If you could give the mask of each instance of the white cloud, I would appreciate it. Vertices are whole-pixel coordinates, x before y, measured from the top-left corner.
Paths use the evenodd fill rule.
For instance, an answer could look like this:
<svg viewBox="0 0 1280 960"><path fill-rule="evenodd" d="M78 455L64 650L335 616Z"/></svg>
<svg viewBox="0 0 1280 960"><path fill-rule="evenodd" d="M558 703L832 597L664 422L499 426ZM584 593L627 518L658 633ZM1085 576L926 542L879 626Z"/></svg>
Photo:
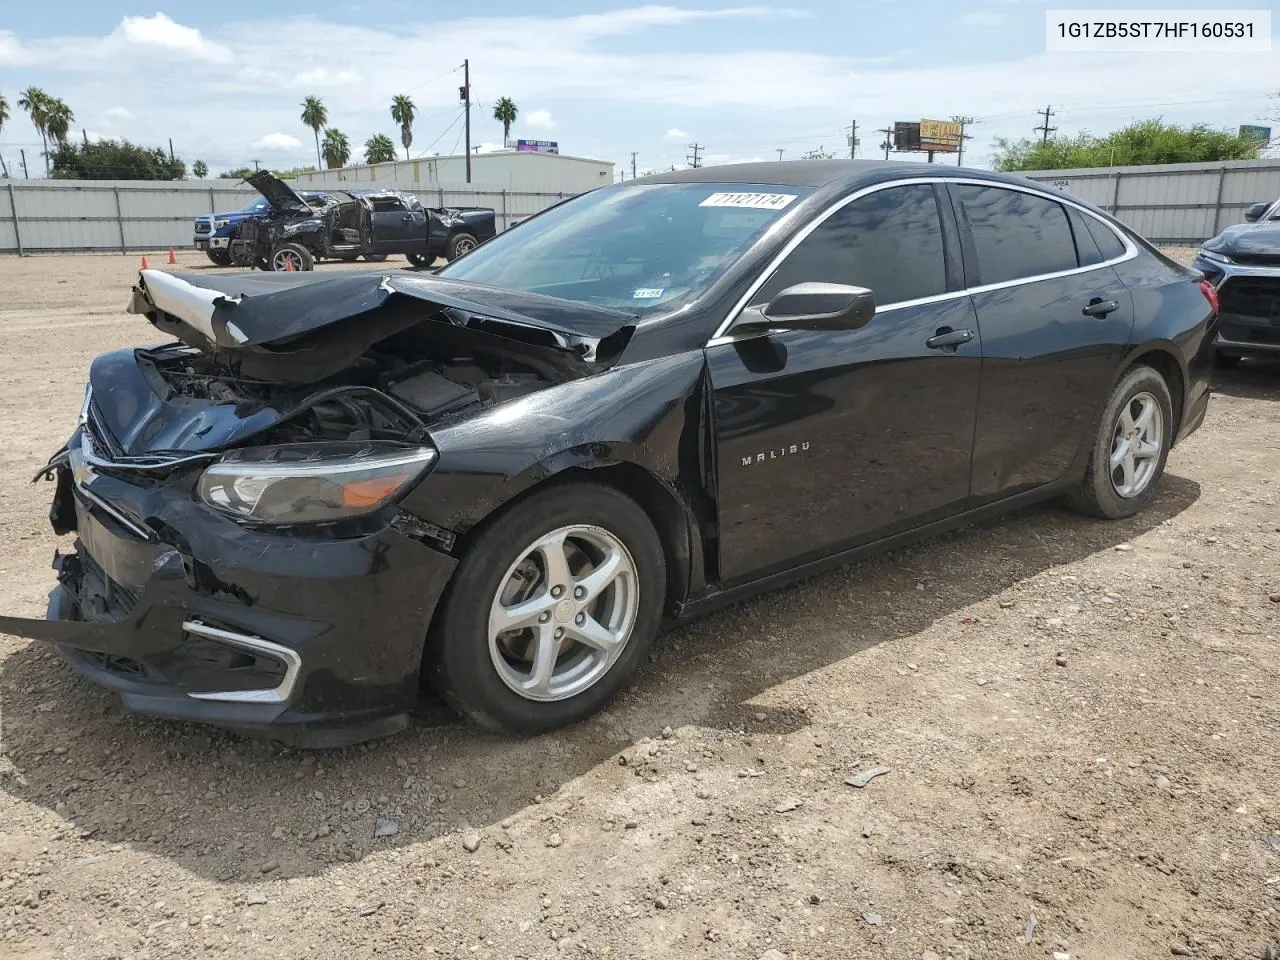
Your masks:
<svg viewBox="0 0 1280 960"><path fill-rule="evenodd" d="M978 9L965 12L961 17L961 23L968 26L975 26L992 27L1004 24L1007 20L1003 14L995 11Z"/></svg>
<svg viewBox="0 0 1280 960"><path fill-rule="evenodd" d="M291 78L291 85L295 87L320 88L328 88L346 85L360 82L362 78L359 73L351 69L342 69L334 71L321 67L299 72Z"/></svg>
<svg viewBox="0 0 1280 960"><path fill-rule="evenodd" d="M687 132L679 128L672 127L663 135L663 139L668 140L681 140L685 139L689 136Z"/></svg>
<svg viewBox="0 0 1280 960"><path fill-rule="evenodd" d="M545 109L536 109L523 114L521 118L525 125L542 129L551 129L556 125L550 112Z"/></svg>
<svg viewBox="0 0 1280 960"><path fill-rule="evenodd" d="M132 111L122 106L115 106L104 111L104 116L112 120L126 121L134 119L135 115Z"/></svg>
<svg viewBox="0 0 1280 960"><path fill-rule="evenodd" d="M296 137L280 132L272 132L261 137L250 145L251 150L260 150L284 152L298 150L303 146L302 142Z"/></svg>
<svg viewBox="0 0 1280 960"><path fill-rule="evenodd" d="M173 53L213 63L226 63L232 59L230 50L224 46L208 41L198 29L179 24L166 15L159 12L150 17L124 17L111 36L118 37L127 44L156 51Z"/></svg>

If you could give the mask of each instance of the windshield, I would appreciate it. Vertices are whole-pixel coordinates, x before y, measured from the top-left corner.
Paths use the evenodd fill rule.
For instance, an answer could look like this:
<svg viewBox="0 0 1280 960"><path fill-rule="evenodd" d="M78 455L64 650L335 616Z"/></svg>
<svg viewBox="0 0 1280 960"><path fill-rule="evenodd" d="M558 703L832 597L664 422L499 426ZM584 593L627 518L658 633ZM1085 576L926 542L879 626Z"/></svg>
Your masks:
<svg viewBox="0 0 1280 960"><path fill-rule="evenodd" d="M440 276L601 305L640 315L673 309L698 297L773 223L813 189L794 186L693 183L609 187L575 198L492 240L440 271Z"/></svg>
<svg viewBox="0 0 1280 960"><path fill-rule="evenodd" d="M241 208L239 212L246 213L260 213L268 211L270 207L266 199L261 196L251 201Z"/></svg>

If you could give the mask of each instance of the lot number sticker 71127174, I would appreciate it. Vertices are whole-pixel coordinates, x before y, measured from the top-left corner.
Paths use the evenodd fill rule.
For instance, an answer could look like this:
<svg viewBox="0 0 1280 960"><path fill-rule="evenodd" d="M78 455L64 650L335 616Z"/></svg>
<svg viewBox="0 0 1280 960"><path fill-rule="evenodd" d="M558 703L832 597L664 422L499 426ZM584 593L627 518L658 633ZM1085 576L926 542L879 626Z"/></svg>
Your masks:
<svg viewBox="0 0 1280 960"><path fill-rule="evenodd" d="M796 195L747 192L718 192L710 195L698 204L703 207L727 207L772 210L781 210L796 199Z"/></svg>

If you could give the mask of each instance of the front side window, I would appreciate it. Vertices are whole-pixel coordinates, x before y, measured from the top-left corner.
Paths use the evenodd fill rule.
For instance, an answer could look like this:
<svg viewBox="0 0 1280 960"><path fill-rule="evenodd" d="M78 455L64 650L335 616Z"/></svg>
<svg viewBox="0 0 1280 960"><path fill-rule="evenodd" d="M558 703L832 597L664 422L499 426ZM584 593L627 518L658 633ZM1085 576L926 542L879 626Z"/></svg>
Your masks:
<svg viewBox="0 0 1280 960"><path fill-rule="evenodd" d="M405 206L398 197L377 197L372 200L373 213L389 213L404 212Z"/></svg>
<svg viewBox="0 0 1280 960"><path fill-rule="evenodd" d="M752 300L762 306L784 289L798 283L814 281L860 286L873 291L878 307L945 293L946 283L943 237L934 189L926 183L879 190L855 200L831 214L792 251Z"/></svg>
<svg viewBox="0 0 1280 960"><path fill-rule="evenodd" d="M813 189L788 185L725 183L670 183L603 188L570 200L499 236L439 271L439 276L587 302L641 316L673 310L698 298L780 218L795 208Z"/></svg>
<svg viewBox="0 0 1280 960"><path fill-rule="evenodd" d="M1077 268L1078 264L1074 242L1067 216L1062 204L1031 194L999 187L959 184L950 188L970 229L977 255L980 282L984 285L1028 278Z"/></svg>

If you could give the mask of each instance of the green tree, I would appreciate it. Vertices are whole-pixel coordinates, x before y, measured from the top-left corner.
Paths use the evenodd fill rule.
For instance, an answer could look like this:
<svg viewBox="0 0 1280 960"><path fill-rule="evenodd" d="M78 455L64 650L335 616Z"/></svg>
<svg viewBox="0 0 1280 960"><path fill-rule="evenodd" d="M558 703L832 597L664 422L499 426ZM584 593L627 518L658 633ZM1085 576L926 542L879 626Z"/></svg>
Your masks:
<svg viewBox="0 0 1280 960"><path fill-rule="evenodd" d="M401 142L406 151L406 159L409 159L409 151L412 141L412 125L416 115L416 108L411 99L406 93L394 96L390 110L393 120L400 125L401 135Z"/></svg>
<svg viewBox="0 0 1280 960"><path fill-rule="evenodd" d="M377 133L369 138L365 144L365 162L371 164L388 162L396 159L394 143L385 134Z"/></svg>
<svg viewBox="0 0 1280 960"><path fill-rule="evenodd" d="M302 107L301 119L305 126L313 130L317 153L317 165L321 165L320 131L327 125L327 111L320 99L310 95L305 97Z"/></svg>
<svg viewBox="0 0 1280 960"><path fill-rule="evenodd" d="M192 173L198 178L203 179L208 176L209 168L205 161L201 159L197 159L192 166Z"/></svg>
<svg viewBox="0 0 1280 960"><path fill-rule="evenodd" d="M47 107L46 127L50 138L58 145L65 145L71 125L74 121L74 113L66 103L58 98L51 98Z"/></svg>
<svg viewBox="0 0 1280 960"><path fill-rule="evenodd" d="M160 147L149 148L133 144L126 140L103 140L91 143L60 143L52 153L52 174L55 178L91 180L119 179L154 180L178 180L186 177L186 165L180 158L171 159L166 151Z"/></svg>
<svg viewBox="0 0 1280 960"><path fill-rule="evenodd" d="M1102 137L1094 137L1085 130L1076 135L1041 141L997 139L993 165L997 171L1042 170L1253 159L1257 158L1263 145L1230 131L1214 129L1205 124L1182 126L1157 118L1134 123Z"/></svg>
<svg viewBox="0 0 1280 960"><path fill-rule="evenodd" d="M503 124L504 136L503 141L504 147L509 137L510 126L516 121L520 109L511 98L503 96L494 103L493 118Z"/></svg>
<svg viewBox="0 0 1280 960"><path fill-rule="evenodd" d="M218 178L222 179L243 180L254 173L254 169L247 166L224 171L218 174Z"/></svg>
<svg viewBox="0 0 1280 960"><path fill-rule="evenodd" d="M350 144L346 135L336 128L327 128L321 146L321 151L327 167L331 169L345 166L350 157Z"/></svg>
<svg viewBox="0 0 1280 960"><path fill-rule="evenodd" d="M49 171L48 140L47 122L48 118L48 109L51 98L40 87L30 86L20 94L17 103L18 107L27 112L33 125L41 135L47 175Z"/></svg>

